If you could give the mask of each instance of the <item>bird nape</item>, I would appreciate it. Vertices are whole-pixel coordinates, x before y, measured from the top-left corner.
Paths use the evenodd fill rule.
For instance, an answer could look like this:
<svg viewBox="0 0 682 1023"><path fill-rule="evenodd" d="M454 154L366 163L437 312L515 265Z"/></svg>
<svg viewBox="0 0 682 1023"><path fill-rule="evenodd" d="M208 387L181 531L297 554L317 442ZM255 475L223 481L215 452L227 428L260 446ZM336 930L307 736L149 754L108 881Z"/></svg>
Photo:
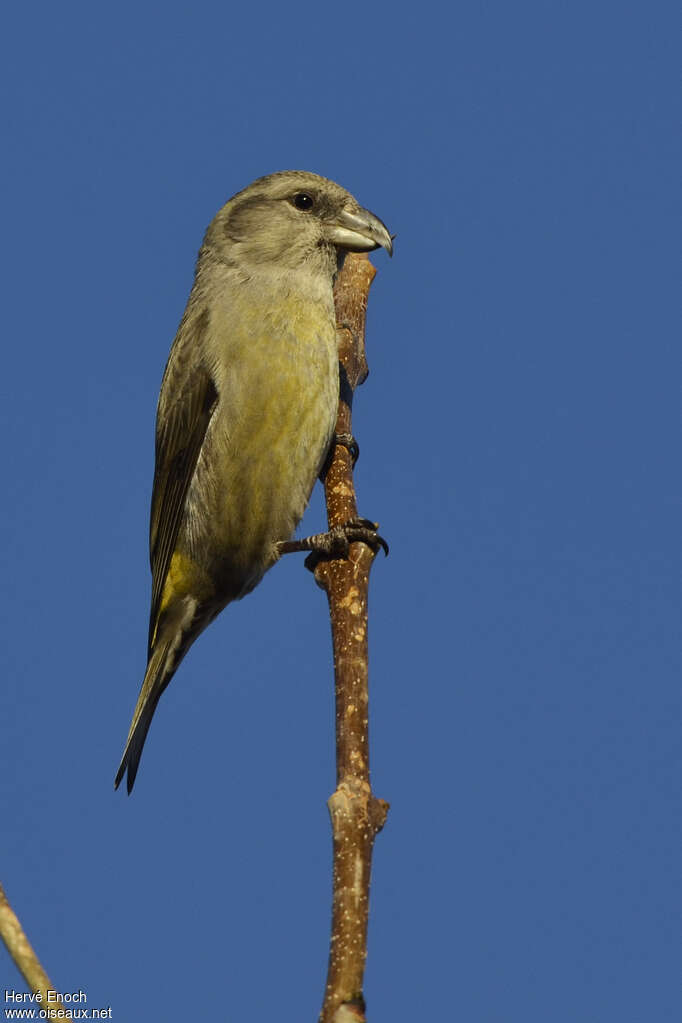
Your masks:
<svg viewBox="0 0 682 1023"><path fill-rule="evenodd" d="M152 589L147 666L114 787L127 775L127 791L132 790L147 732L160 697L193 641L227 604L249 593L282 553L297 527L332 443L339 393L337 344L332 286L345 253L383 248L392 255L392 239L385 225L335 182L305 171L284 171L258 179L227 202L209 225L198 257L192 289L166 365L157 409L155 470L151 505L150 546Z"/></svg>

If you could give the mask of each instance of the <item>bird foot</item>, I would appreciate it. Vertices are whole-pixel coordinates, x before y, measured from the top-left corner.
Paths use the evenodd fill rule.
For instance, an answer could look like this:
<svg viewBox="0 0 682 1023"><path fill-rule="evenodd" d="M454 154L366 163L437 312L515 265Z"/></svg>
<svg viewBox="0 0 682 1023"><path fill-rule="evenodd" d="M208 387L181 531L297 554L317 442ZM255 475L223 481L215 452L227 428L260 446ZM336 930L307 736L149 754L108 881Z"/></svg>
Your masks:
<svg viewBox="0 0 682 1023"><path fill-rule="evenodd" d="M353 469L359 459L360 451L359 446L355 438L352 433L335 433L332 442L332 446L343 446L349 451L351 458Z"/></svg>
<svg viewBox="0 0 682 1023"><path fill-rule="evenodd" d="M306 568L313 571L321 559L343 559L348 557L350 544L354 542L364 542L376 553L380 547L387 557L389 550L388 544L378 533L378 524L367 519L358 517L325 533L317 534L298 540L285 542L280 547L280 554L310 551L305 561Z"/></svg>
<svg viewBox="0 0 682 1023"><path fill-rule="evenodd" d="M332 438L324 464L319 474L319 477L323 484L333 459L336 446L343 446L349 451L351 459L351 469L354 469L360 453L359 445L351 433L335 433Z"/></svg>

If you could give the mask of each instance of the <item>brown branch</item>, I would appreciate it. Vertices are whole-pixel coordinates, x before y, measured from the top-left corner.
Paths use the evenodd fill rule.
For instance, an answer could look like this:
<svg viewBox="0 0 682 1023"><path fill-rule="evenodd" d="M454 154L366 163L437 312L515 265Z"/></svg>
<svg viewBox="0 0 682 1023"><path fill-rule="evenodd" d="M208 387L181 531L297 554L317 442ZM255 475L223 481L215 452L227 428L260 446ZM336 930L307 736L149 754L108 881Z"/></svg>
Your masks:
<svg viewBox="0 0 682 1023"><path fill-rule="evenodd" d="M353 542L347 559L320 560L315 569L316 581L327 592L332 629L336 701L337 787L329 801L333 835L333 891L332 928L327 982L320 1023L339 1023L343 1020L364 1021L363 977L367 950L367 930L372 849L375 837L387 818L388 804L372 795L370 784L368 724L368 583L375 552L363 542ZM364 342L365 320L369 289L376 272L366 255L349 254L335 286L341 382L337 434L351 434L351 408L354 389L368 376ZM349 449L337 444L324 481L330 529L358 516Z"/></svg>
<svg viewBox="0 0 682 1023"><path fill-rule="evenodd" d="M56 1009L62 1005L61 999L56 1000L56 995L52 995L53 1000L48 1002L48 992L55 992L54 987L43 968L6 896L4 889L0 883L0 934L11 956L32 992L42 994L42 1001L38 1008L52 1007Z"/></svg>

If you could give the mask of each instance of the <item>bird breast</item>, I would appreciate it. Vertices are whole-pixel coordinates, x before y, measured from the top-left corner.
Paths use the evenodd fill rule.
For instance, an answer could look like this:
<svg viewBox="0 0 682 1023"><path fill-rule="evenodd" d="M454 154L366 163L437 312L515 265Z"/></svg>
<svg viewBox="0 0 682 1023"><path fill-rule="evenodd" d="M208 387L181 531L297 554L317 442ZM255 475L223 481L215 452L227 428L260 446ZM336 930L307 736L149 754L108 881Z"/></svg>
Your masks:
<svg viewBox="0 0 682 1023"><path fill-rule="evenodd" d="M244 286L236 288L211 310L207 338L219 400L211 421L188 497L187 531L190 550L206 553L240 597L253 588L276 558L278 543L291 537L303 514L332 438L338 403L338 358L331 286L325 301L314 301L291 287L277 289L267 297Z"/></svg>

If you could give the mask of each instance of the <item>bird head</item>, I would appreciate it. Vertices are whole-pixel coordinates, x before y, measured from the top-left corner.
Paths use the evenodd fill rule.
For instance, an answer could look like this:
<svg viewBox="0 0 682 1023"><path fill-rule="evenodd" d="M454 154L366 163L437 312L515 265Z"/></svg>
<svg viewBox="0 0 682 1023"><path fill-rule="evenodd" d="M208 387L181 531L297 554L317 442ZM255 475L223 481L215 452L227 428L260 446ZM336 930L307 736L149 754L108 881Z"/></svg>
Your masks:
<svg viewBox="0 0 682 1023"><path fill-rule="evenodd" d="M360 205L352 195L334 182L309 172L283 171L258 179L231 199L218 213L207 230L204 245L221 261L246 271L270 267L283 271L300 269L334 275L346 251L363 252L382 247L392 256L392 238L380 219Z"/></svg>

